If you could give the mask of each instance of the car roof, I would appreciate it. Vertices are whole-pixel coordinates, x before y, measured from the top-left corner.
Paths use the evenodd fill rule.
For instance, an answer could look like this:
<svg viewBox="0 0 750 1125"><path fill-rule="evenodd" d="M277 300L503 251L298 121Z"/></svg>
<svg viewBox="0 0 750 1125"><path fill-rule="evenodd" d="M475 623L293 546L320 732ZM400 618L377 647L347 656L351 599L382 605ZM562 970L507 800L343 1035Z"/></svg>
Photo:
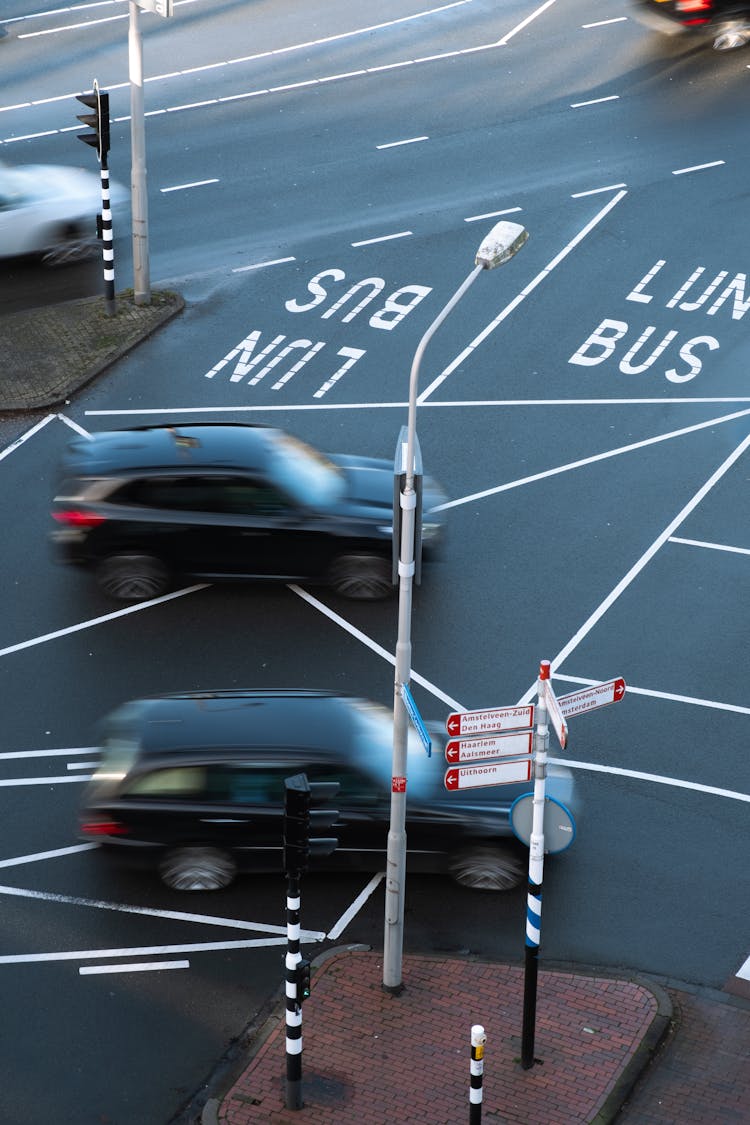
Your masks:
<svg viewBox="0 0 750 1125"><path fill-rule="evenodd" d="M238 423L191 423L135 427L123 430L103 431L70 442L64 460L65 472L89 475L114 475L125 471L157 469L173 469L177 470L230 468L253 470L266 465L271 441L278 431L262 425Z"/></svg>
<svg viewBox="0 0 750 1125"><path fill-rule="evenodd" d="M346 753L351 745L356 724L356 700L327 692L302 690L265 692L245 690L178 693L130 701L107 717L100 726L103 738L138 740L141 758L211 752L218 753L249 749L318 748L335 756Z"/></svg>

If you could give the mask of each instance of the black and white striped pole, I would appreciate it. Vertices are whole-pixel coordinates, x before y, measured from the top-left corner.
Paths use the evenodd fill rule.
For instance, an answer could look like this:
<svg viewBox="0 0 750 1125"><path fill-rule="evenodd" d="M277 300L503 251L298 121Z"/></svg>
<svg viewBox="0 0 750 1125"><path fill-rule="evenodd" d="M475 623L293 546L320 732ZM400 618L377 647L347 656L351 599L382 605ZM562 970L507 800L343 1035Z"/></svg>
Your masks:
<svg viewBox="0 0 750 1125"><path fill-rule="evenodd" d="M470 1093L469 1091L470 1109L469 1121L471 1125L481 1125L483 1092L483 1082L484 1050L486 1039L483 1025L473 1025L471 1029Z"/></svg>
<svg viewBox="0 0 750 1125"><path fill-rule="evenodd" d="M521 1062L523 1069L530 1069L534 1063L535 1028L538 968L538 955L541 933L542 891L543 885L545 789L549 733L547 719L547 699L544 681L550 678L550 661L541 661L538 685L537 716L535 736L533 809L530 842L525 941L525 960Z"/></svg>
<svg viewBox="0 0 750 1125"><path fill-rule="evenodd" d="M77 99L93 112L76 116L92 131L77 136L85 143L95 148L100 165L102 201L101 223L99 230L103 248L103 261L105 308L107 315L115 315L114 262L112 219L108 162L108 153L110 146L109 94L99 89L98 81L94 80L92 94L77 95Z"/></svg>
<svg viewBox="0 0 750 1125"><path fill-rule="evenodd" d="M286 923L287 927L287 944L285 960L286 1000L286 1091L285 1104L287 1109L297 1110L302 1108L301 1082L302 1074L302 1018L301 1005L302 997L298 996L299 982L299 967L302 960L300 950L300 894L299 879L296 875L287 873Z"/></svg>

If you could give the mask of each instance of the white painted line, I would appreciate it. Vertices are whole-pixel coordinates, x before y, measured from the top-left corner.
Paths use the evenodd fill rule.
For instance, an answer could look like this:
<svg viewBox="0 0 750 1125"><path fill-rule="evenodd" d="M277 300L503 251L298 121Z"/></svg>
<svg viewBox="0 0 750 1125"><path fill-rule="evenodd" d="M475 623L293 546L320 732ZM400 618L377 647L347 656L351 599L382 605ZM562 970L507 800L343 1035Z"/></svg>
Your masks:
<svg viewBox="0 0 750 1125"><path fill-rule="evenodd" d="M98 752L99 747L86 747L83 748L46 749L40 750L4 752L0 753L0 760L23 759L56 756L73 756L79 754L90 754Z"/></svg>
<svg viewBox="0 0 750 1125"><path fill-rule="evenodd" d="M380 872L371 879L363 890L340 917L327 934L327 939L336 940L343 932L374 892L384 877L384 872Z"/></svg>
<svg viewBox="0 0 750 1125"><path fill-rule="evenodd" d="M87 761L80 763L68 763L66 768L69 770L95 770L99 764L98 761Z"/></svg>
<svg viewBox="0 0 750 1125"><path fill-rule="evenodd" d="M684 168L672 171L672 175L676 176L720 166L725 164L725 160L719 160L708 163Z"/></svg>
<svg viewBox="0 0 750 1125"><path fill-rule="evenodd" d="M696 540L672 536L669 541L674 543L704 548L707 549L739 554L746 555L750 555L750 549L710 542Z"/></svg>
<svg viewBox="0 0 750 1125"><path fill-rule="evenodd" d="M750 715L750 706L744 706L724 703L717 701L648 689L636 687L628 683L627 688L628 695L638 695L675 702L746 715ZM590 686L595 686L603 681L591 680L565 674L555 671L553 679Z"/></svg>
<svg viewBox="0 0 750 1125"><path fill-rule="evenodd" d="M619 184L610 185L603 187L589 190L572 194L571 198L575 199L587 197L593 195L626 188L628 186L624 183L617 183Z"/></svg>
<svg viewBox="0 0 750 1125"><path fill-rule="evenodd" d="M144 916L261 933L271 935L285 935L286 927L282 926L258 923L232 918L164 909L150 908L48 892L44 892L9 886L0 886L0 895L59 903L66 905L79 906L125 914ZM325 936L325 932L302 930L304 940L312 942L322 940Z"/></svg>
<svg viewBox="0 0 750 1125"><path fill-rule="evenodd" d="M39 786L44 785L51 786L56 784L79 783L84 783L91 780L92 775L75 776L49 776L3 779L0 780L0 788L8 788L30 786Z"/></svg>
<svg viewBox="0 0 750 1125"><path fill-rule="evenodd" d="M167 187L160 188L160 192L165 194L177 191L185 190L197 187L215 184L220 182L218 178L214 178Z"/></svg>
<svg viewBox="0 0 750 1125"><path fill-rule="evenodd" d="M140 962L129 964L89 966L79 966L79 975L107 974L165 970L170 969L186 969L190 967L190 960L180 960L178 961Z"/></svg>
<svg viewBox="0 0 750 1125"><path fill-rule="evenodd" d="M54 413L46 416L24 433L9 446L0 452L0 460L4 459L20 447L57 416Z"/></svg>
<svg viewBox="0 0 750 1125"><path fill-rule="evenodd" d="M5 868L38 862L53 858L58 858L92 850L98 846L92 843L85 843L60 849L56 849L0 860L0 868Z"/></svg>
<svg viewBox="0 0 750 1125"><path fill-rule="evenodd" d="M286 257L274 260L270 260L252 264L246 266L233 268L232 271L234 273L251 271L265 268L271 266L290 263L297 259L293 256Z"/></svg>
<svg viewBox="0 0 750 1125"><path fill-rule="evenodd" d="M522 211L522 207L516 206L509 208L493 212L476 215L464 218L464 222L473 222L497 218L505 215L518 213Z"/></svg>
<svg viewBox="0 0 750 1125"><path fill-rule="evenodd" d="M445 380L494 330L540 283L548 277L551 273L609 213L628 193L623 190L610 200L548 264L536 276L479 334L418 397L418 403L423 403Z"/></svg>
<svg viewBox="0 0 750 1125"><path fill-rule="evenodd" d="M62 637L123 617L207 588L210 584L202 583L189 587L115 611L97 618L92 619L13 645L0 649L0 657L8 655Z"/></svg>
<svg viewBox="0 0 750 1125"><path fill-rule="evenodd" d="M429 140L429 136L420 136L418 137L410 138L392 142L375 145L377 150L382 150L423 142Z"/></svg>
<svg viewBox="0 0 750 1125"><path fill-rule="evenodd" d="M573 462L568 463L471 494L437 506L432 510L441 511L460 506L545 479L617 456L635 451L664 441L671 440L702 429L711 428L717 425L750 415L750 410L745 410L725 416L709 420L623 446Z"/></svg>
<svg viewBox="0 0 750 1125"><path fill-rule="evenodd" d="M627 22L628 17L624 16L609 19L586 24L582 25L582 29L590 29L622 22Z"/></svg>
<svg viewBox="0 0 750 1125"><path fill-rule="evenodd" d="M85 437L93 441L92 435L88 431L84 429L77 423L62 413L58 413L57 418L72 429L81 436Z"/></svg>
<svg viewBox="0 0 750 1125"><path fill-rule="evenodd" d="M353 242L350 245L354 248L360 247L407 237L412 235L412 231L404 231L396 233L377 237L361 241Z"/></svg>
<svg viewBox="0 0 750 1125"><path fill-rule="evenodd" d="M619 100L620 95L612 95L575 103L571 103L569 108L581 108L604 103L616 100Z"/></svg>
<svg viewBox="0 0 750 1125"><path fill-rule="evenodd" d="M750 956L748 958L736 973L736 976L746 980L750 980Z"/></svg>
<svg viewBox="0 0 750 1125"><path fill-rule="evenodd" d="M563 765L571 768L603 773L632 778L636 780L642 780L673 787L697 791L704 794L723 797L750 804L750 794L730 790L639 771L630 770L622 768L555 758L548 758L548 764Z"/></svg>
<svg viewBox="0 0 750 1125"><path fill-rule="evenodd" d="M499 46L504 46L514 37L539 16L556 2L556 0L548 0L523 20L504 36L497 44Z"/></svg>
<svg viewBox="0 0 750 1125"><path fill-rule="evenodd" d="M295 585L291 584L287 587L315 609L389 663L395 666L395 657L386 650L306 591ZM433 695L444 702L453 710L462 710L461 705L428 681L412 670L411 675L412 681L418 683Z"/></svg>
<svg viewBox="0 0 750 1125"><path fill-rule="evenodd" d="M274 938L153 946L82 950L58 951L45 953L0 955L0 964L25 964L66 961L91 960L106 958L144 956L157 956L182 953L226 951L286 945L287 937L274 937Z"/></svg>
<svg viewBox="0 0 750 1125"><path fill-rule="evenodd" d="M560 651L551 663L551 670L555 671L576 648L647 565L664 544L742 455L750 445L750 433L725 459L697 491L628 571L609 594L592 613L576 633ZM520 702L527 702L536 693L536 684L532 684Z"/></svg>

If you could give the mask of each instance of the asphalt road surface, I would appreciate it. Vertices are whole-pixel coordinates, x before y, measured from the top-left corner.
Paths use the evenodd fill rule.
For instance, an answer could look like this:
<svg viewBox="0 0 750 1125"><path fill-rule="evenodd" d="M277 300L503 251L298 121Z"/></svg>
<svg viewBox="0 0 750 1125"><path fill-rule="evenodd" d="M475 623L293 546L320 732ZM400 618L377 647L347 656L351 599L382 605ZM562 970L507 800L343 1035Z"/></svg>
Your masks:
<svg viewBox="0 0 750 1125"><path fill-rule="evenodd" d="M550 659L558 695L621 675L629 687L623 703L572 718L565 752L552 740L551 754L572 766L581 803L574 846L545 865L542 958L619 968L720 988L748 968L747 608L750 583L748 521L747 264L745 103L750 54L716 55L679 38L662 40L633 21L627 4L508 2L472 0L423 7L406 1L316 4L176 3L172 20L143 14L152 278L185 294L186 311L55 415L2 420L3 609L2 886L0 973L9 1027L2 1070L8 1122L167 1122L282 979L284 881L244 880L217 896L175 895L145 876L113 871L75 838L75 805L95 759L95 721L110 708L142 693L213 687L323 687L392 701L396 604L356 605L314 588L201 587L125 614L51 559L47 539L56 461L72 431L187 418L259 421L281 426L328 450L392 457L405 410L410 363L421 336L471 270L478 243L500 217L524 224L531 238L513 261L479 278L430 344L421 369L418 429L425 465L449 494L447 546L414 598L412 691L425 718L531 700L540 659ZM91 163L92 153L75 141L76 94L97 80L112 92L114 177L128 182L127 5L50 11L8 0L0 157L10 162ZM522 957L525 890L488 897L416 876L407 882L406 948ZM382 881L353 876L305 879L302 921L313 950L344 941L383 942ZM60 299L86 289L89 281L10 262L0 300ZM126 215L118 231L118 286L133 283Z"/></svg>

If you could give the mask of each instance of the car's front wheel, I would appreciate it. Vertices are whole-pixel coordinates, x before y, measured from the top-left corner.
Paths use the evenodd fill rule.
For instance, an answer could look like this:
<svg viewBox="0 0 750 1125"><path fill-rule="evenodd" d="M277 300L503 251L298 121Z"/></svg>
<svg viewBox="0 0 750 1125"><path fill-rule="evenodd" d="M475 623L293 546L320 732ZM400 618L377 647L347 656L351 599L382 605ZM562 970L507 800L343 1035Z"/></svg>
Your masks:
<svg viewBox="0 0 750 1125"><path fill-rule="evenodd" d="M165 885L171 889L181 891L209 891L222 889L230 885L236 876L237 866L230 854L218 848L207 846L191 845L174 848L167 853L161 862L159 868L160 876Z"/></svg>
<svg viewBox="0 0 750 1125"><path fill-rule="evenodd" d="M42 261L44 265L52 267L63 266L91 258L97 252L97 241L93 234L86 235L77 223L68 223L55 232L50 245L42 254Z"/></svg>
<svg viewBox="0 0 750 1125"><path fill-rule="evenodd" d="M109 596L119 600L132 602L146 600L160 596L169 588L169 574L164 564L158 559L152 556L140 554L122 554L107 557L100 563L97 573L97 580L102 590Z"/></svg>
<svg viewBox="0 0 750 1125"><path fill-rule="evenodd" d="M332 565L329 578L331 586L340 595L351 599L364 600L373 600L382 599L392 594L391 561L380 555L351 554L339 556Z"/></svg>
<svg viewBox="0 0 750 1125"><path fill-rule="evenodd" d="M524 878L524 869L520 859L508 849L483 845L476 845L457 852L449 861L449 874L460 885L471 889L496 892L509 890L518 885Z"/></svg>

